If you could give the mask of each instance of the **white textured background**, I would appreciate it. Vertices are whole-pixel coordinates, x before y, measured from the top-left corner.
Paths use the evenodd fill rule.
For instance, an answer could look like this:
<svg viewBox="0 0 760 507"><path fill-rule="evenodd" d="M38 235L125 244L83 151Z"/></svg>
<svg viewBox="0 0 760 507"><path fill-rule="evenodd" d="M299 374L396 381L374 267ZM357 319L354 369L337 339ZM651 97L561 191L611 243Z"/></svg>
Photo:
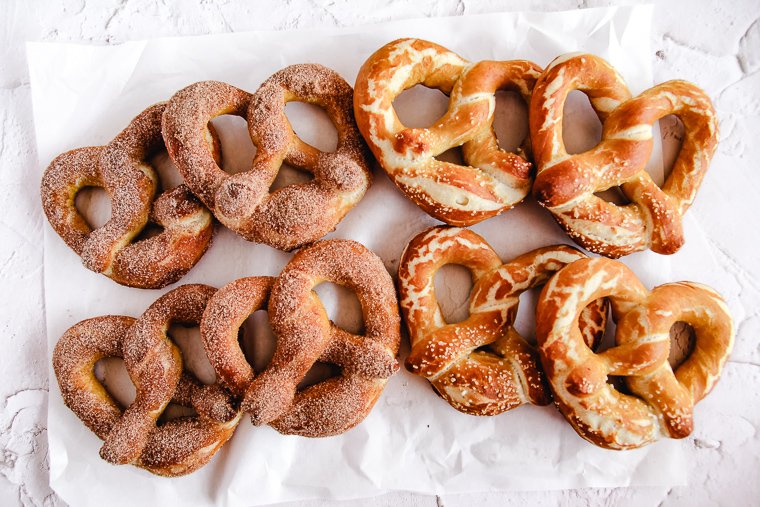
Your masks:
<svg viewBox="0 0 760 507"><path fill-rule="evenodd" d="M0 358L0 505L63 505L48 486L45 409L48 388L42 286L42 213L39 205L36 157L29 86L23 42L29 40L117 43L131 39L265 29L284 29L362 24L385 20L510 10L561 10L632 2L566 0L530 2L526 0L374 0L365 2L302 0L232 1L78 0L3 0L0 5L0 208L0 338L4 346ZM760 189L760 4L757 0L725 1L656 1L652 47L656 82L678 77L696 82L713 97L720 117L722 139L711 168L691 213L700 221L710 238L711 253L730 275L717 287L727 298L739 301L744 311L737 318L736 348L715 391L698 408L695 434L683 441L689 460L689 486L672 488L628 488L432 497L399 493L361 502L345 502L340 505L462 506L467 505L554 505L560 502L584 505L702 505L718 503L744 505L760 502L760 441L756 434L760 424L760 289L758 196ZM730 213L713 213L714 206L730 207Z"/></svg>

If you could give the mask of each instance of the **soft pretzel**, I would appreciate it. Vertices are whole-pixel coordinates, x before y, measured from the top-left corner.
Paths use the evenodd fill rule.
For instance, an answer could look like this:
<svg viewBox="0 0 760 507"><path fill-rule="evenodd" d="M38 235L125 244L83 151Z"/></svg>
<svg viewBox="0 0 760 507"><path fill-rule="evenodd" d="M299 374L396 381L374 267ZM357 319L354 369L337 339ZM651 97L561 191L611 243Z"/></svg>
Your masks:
<svg viewBox="0 0 760 507"><path fill-rule="evenodd" d="M681 218L693 201L717 145L718 125L712 102L701 89L686 81L670 81L656 86L633 98L619 74L601 58L587 54L568 54L555 59L536 83L530 106L530 126L532 147L538 170L533 190L536 199L553 214L557 221L575 241L589 250L613 258L649 248L658 253L671 254L678 250L684 242ZM591 104L603 123L602 139L598 145L582 154L567 154L562 137L564 104L568 93L576 88L589 96ZM669 177L660 189L644 170L653 148L652 126L659 119L670 114L678 116L684 124L684 140ZM618 185L631 204L621 206L605 201L593 194Z"/></svg>
<svg viewBox="0 0 760 507"><path fill-rule="evenodd" d="M157 175L147 160L163 147L161 132L161 118L165 105L157 104L140 113L114 140L104 147L90 147L73 150L56 157L44 173L41 185L42 206L52 227L68 246L81 256L84 266L91 270L103 274L124 285L142 288L159 288L177 281L195 265L210 244L213 232L212 216L190 193L183 184L156 197ZM75 205L76 194L84 187L102 187L111 197L111 219L103 226L93 231ZM164 229L158 235L145 239L136 239L149 221Z"/></svg>
<svg viewBox="0 0 760 507"><path fill-rule="evenodd" d="M732 319L722 298L709 287L689 282L670 283L648 291L625 265L611 260L598 258L578 260L557 273L542 290L536 312L536 331L541 359L558 407L580 436L599 446L612 449L632 449L648 444L662 436L681 438L690 435L693 425L693 405L702 399L715 385L733 345ZM576 318L582 309L599 298L609 298L617 325L614 347L596 354L583 341ZM677 322L685 322L693 328L696 337L693 351L674 372L668 360L670 348L670 328ZM623 376L630 395L620 392L607 382L608 375Z"/></svg>
<svg viewBox="0 0 760 507"><path fill-rule="evenodd" d="M393 282L380 259L359 243L347 240L328 240L318 242L298 251L274 283L269 301L269 319L277 340L274 356L266 369L252 380L246 389L241 409L250 413L254 425L269 424L282 433L316 437L339 434L353 427L365 418L379 397L388 379L398 368L396 357L400 340L398 306ZM324 281L342 285L354 291L361 305L364 318L364 333L360 337L333 325L317 295L312 289ZM328 362L341 367L341 374L298 391L297 387L313 364L318 361ZM241 308L234 318L237 323L248 310ZM216 372L221 377L227 373L223 368Z"/></svg>
<svg viewBox="0 0 760 507"><path fill-rule="evenodd" d="M101 358L124 357L130 332L136 320L126 316L106 316L85 320L71 327L59 340L53 354L53 366L65 404L101 439L107 440L124 415L124 411L95 376L94 367ZM231 434L239 419L239 414L224 422L219 422L219 414L227 415L228 401L210 386L203 387L189 374L176 375L176 364L172 364L175 389L173 393L165 389L161 391L174 403L195 408L199 416L169 420L146 435L140 435L140 448L134 450L132 463L155 474L167 476L177 476L192 472L207 462ZM174 357L168 362L174 363Z"/></svg>
<svg viewBox="0 0 760 507"><path fill-rule="evenodd" d="M240 413L232 404L230 396L217 384L203 386L189 371L184 371L180 351L165 334L171 322L199 323L206 302L216 289L202 285L184 285L162 296L137 320L126 317L102 317L81 322L66 332L57 345L54 354L54 366L65 402L104 442L100 453L102 458L114 464L134 464L160 475L174 476L189 473L204 465L231 436L240 419ZM123 357L126 369L136 389L136 397L126 410L122 410L94 376L94 364L103 357ZM170 402L194 408L198 415L171 419L157 426L158 419Z"/></svg>
<svg viewBox="0 0 760 507"><path fill-rule="evenodd" d="M381 166L402 192L430 215L451 225L471 225L509 209L521 201L529 191L531 182L530 165L523 153L515 154L499 149L492 125L494 117L496 91L510 89L519 92L525 101L529 103L532 89L542 69L527 61L485 61L472 64L443 47L420 39L398 39L379 49L362 65L355 85L354 110L359 128ZM400 121L393 107L393 101L400 93L417 84L438 89L451 97L448 112L428 128L407 128ZM437 156L449 149L461 145L466 166L436 160Z"/></svg>
<svg viewBox="0 0 760 507"><path fill-rule="evenodd" d="M209 81L194 84L178 92L171 100L164 115L163 130L169 153L188 185L225 225L250 241L261 242L283 250L291 250L316 240L332 230L351 208L362 198L370 183L370 173L364 144L354 122L352 110L352 89L336 72L317 64L291 65L275 73L253 95L225 83ZM225 113L247 117L250 134L257 151L251 170L231 175L222 170L212 155L213 139L208 128L210 120ZM323 107L335 126L338 134L338 146L334 153L323 152L304 142L295 134L285 114L285 104L292 101L308 102ZM283 162L312 173L315 178L310 182L287 186L270 193L269 189Z"/></svg>
<svg viewBox="0 0 760 507"><path fill-rule="evenodd" d="M514 328L520 295L525 291L543 284L554 272L585 255L570 247L559 245L537 249L504 264L486 241L471 230L443 227L435 227L417 235L406 248L399 266L400 305L410 334L411 350L405 364L409 371L428 379L439 394L455 409L471 415L496 415L525 403L545 405L551 401L551 395L539 365L536 352ZM434 286L435 273L448 263L460 264L470 269L473 279L468 319L455 324L446 324L437 301ZM583 335L593 348L604 332L607 307L603 300L589 306L583 313Z"/></svg>

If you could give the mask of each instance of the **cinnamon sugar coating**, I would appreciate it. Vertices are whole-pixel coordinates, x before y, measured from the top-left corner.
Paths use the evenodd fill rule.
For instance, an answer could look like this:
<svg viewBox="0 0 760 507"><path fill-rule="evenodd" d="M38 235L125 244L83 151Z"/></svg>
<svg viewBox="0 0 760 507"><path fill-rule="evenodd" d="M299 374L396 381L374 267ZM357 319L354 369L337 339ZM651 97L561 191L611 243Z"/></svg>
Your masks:
<svg viewBox="0 0 760 507"><path fill-rule="evenodd" d="M369 186L371 175L365 146L354 121L352 109L352 88L335 72L318 64L302 64L285 67L267 79L253 95L222 82L199 82L179 91L171 100L164 115L163 133L170 155L191 189L212 210L221 223L250 241L261 242L282 250L291 250L316 240L328 233L363 196ZM208 125L213 118L225 113L246 117L251 137L257 151L251 170L232 175L224 172L210 150ZM307 102L323 108L338 131L338 146L334 153L323 152L304 142L295 134L285 114L285 104L291 101ZM283 162L311 173L315 179L305 183L291 185L268 192Z"/></svg>
<svg viewBox="0 0 760 507"><path fill-rule="evenodd" d="M103 147L90 147L73 150L57 156L44 173L41 184L41 195L43 208L53 229L79 255L87 269L106 275L122 285L143 288L159 288L177 281L194 266L209 246L213 232L213 224L210 213L192 196L184 185L156 196L158 178L154 170L146 161L163 146L160 125L165 104L155 104L141 113L110 143ZM111 198L111 219L99 229L92 230L75 206L76 195L83 187L102 187ZM160 234L146 239L135 240L149 222L164 228Z"/></svg>
<svg viewBox="0 0 760 507"><path fill-rule="evenodd" d="M275 281L269 301L269 315L271 326L278 339L275 353L268 367L248 385L242 405L243 410L250 413L255 425L269 424L282 433L303 435L312 437L334 435L348 430L365 418L380 395L387 380L398 368L396 357L400 340L398 307L393 283L380 259L360 244L350 240L329 240L318 242L299 251ZM326 280L354 290L361 305L365 326L364 335L358 336L336 327L329 319L313 288ZM297 386L316 361L330 362L340 367L340 375L298 391Z"/></svg>
<svg viewBox="0 0 760 507"><path fill-rule="evenodd" d="M211 298L204 312L200 327L201 335L206 352L220 382L238 396L242 396L254 377L254 372L241 349L239 341L239 330L247 318L259 309L266 309L275 277L248 277L232 281L220 289Z"/></svg>
<svg viewBox="0 0 760 507"><path fill-rule="evenodd" d="M159 475L174 476L187 474L206 464L220 447L230 438L241 416L229 393L218 384L203 385L189 371L184 371L180 351L165 334L171 322L191 324L198 323L206 303L216 289L201 285L187 285L178 288L159 299L138 319L116 316L100 317L83 321L69 329L57 343L53 356L54 368L65 403L104 442L100 455L109 462L120 464L132 464ZM94 375L95 362L106 357L123 357L127 371L136 388L136 398L130 406L123 410ZM195 409L197 415L177 418L156 424L169 402Z"/></svg>
<svg viewBox="0 0 760 507"><path fill-rule="evenodd" d="M377 400L389 376L399 368L396 359L400 340L398 308L392 280L379 258L357 242L343 240L321 241L300 251L278 278L252 277L233 281L218 292L213 287L197 284L179 286L158 299L138 318L110 316L84 320L71 328L60 338L53 355L54 368L65 403L104 442L100 457L114 464L133 464L160 475L183 475L203 466L230 437L245 410L251 412L255 424L269 423L280 432L314 437L340 434L362 421ZM238 343L238 329L250 314L266 305L271 291L273 296L269 306L272 327L278 338L276 354L264 372L256 378ZM365 316L366 332L357 336L333 325L312 288L324 281L333 281L356 291ZM212 385L204 385L183 366L182 353L166 333L172 323L198 324L209 359L218 376ZM134 400L125 410L120 407L94 375L95 362L105 357L121 357L137 392ZM316 361L333 363L342 369L340 375L298 391L297 386ZM197 415L160 422L161 416L170 403L193 408Z"/></svg>

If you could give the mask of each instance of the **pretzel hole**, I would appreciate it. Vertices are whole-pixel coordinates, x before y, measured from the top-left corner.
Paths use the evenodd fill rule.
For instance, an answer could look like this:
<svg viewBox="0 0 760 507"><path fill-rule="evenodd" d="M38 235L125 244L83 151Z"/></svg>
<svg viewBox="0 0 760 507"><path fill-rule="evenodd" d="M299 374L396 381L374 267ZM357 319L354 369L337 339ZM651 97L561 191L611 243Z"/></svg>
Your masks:
<svg viewBox="0 0 760 507"><path fill-rule="evenodd" d="M318 361L311 367L297 387L297 391L301 391L311 386L323 382L328 379L340 376L342 371L340 367L332 363L322 362Z"/></svg>
<svg viewBox="0 0 760 507"><path fill-rule="evenodd" d="M529 343L534 346L536 345L535 332L535 309L542 287L541 285L524 291L519 297L519 303L513 328Z"/></svg>
<svg viewBox="0 0 760 507"><path fill-rule="evenodd" d="M441 153L434 158L439 161L446 162L458 165L466 165L461 147L462 146L457 146L449 149Z"/></svg>
<svg viewBox="0 0 760 507"><path fill-rule="evenodd" d="M326 311L329 319L338 327L356 335L362 335L364 331L364 323L361 305L354 291L342 286L329 282L323 282L315 287L314 291L316 292Z"/></svg>
<svg viewBox="0 0 760 507"><path fill-rule="evenodd" d="M269 192L271 193L278 189L288 186L293 185L303 184L313 180L314 176L310 172L295 167L283 162L278 172L276 177L270 186Z"/></svg>
<svg viewBox="0 0 760 507"><path fill-rule="evenodd" d="M112 213L110 196L102 187L83 187L76 193L74 205L91 229L96 229L101 227L109 221Z"/></svg>
<svg viewBox="0 0 760 507"><path fill-rule="evenodd" d="M444 319L446 323L452 324L466 320L469 316L469 299L473 284L471 273L467 267L457 264L446 264L436 271L434 281L435 295L442 313Z"/></svg>
<svg viewBox="0 0 760 507"><path fill-rule="evenodd" d="M173 162L164 148L151 157L148 161L149 165L154 169L158 176L160 184L159 187L161 191L167 191L177 187L184 181L176 166Z"/></svg>
<svg viewBox="0 0 760 507"><path fill-rule="evenodd" d="M680 366L694 351L696 342L696 334L692 326L685 322L681 321L676 321L670 329L670 338L671 342L670 351L668 359L669 363L674 370Z"/></svg>
<svg viewBox="0 0 760 507"><path fill-rule="evenodd" d="M595 147L601 141L602 125L591 104L588 97L582 92L578 90L571 90L568 95L564 106L562 120L562 135L565 149L568 154L582 153Z"/></svg>
<svg viewBox="0 0 760 507"><path fill-rule="evenodd" d="M107 357L97 361L94 366L94 375L120 407L124 409L130 405L134 400L136 396L136 389L129 376L126 369L122 358L114 357Z"/></svg>
<svg viewBox="0 0 760 507"><path fill-rule="evenodd" d="M194 417L199 415L194 408L185 406L172 402L170 402L166 407L157 421L157 426L160 426L171 420L187 417Z"/></svg>
<svg viewBox="0 0 760 507"><path fill-rule="evenodd" d="M493 125L499 147L504 151L515 152L518 150L528 136L528 107L521 95L514 91L506 90L497 92L495 96L496 102Z"/></svg>
<svg viewBox="0 0 760 507"><path fill-rule="evenodd" d="M214 370L209 361L204 349L199 330L197 325L187 325L174 323L168 329L167 334L180 350L182 354L183 365L185 370L193 374L197 380L204 384L213 384L216 380L216 376Z"/></svg>
<svg viewBox="0 0 760 507"><path fill-rule="evenodd" d="M256 149L250 137L247 122L244 118L236 115L221 115L212 119L210 124L218 137L219 149L217 163L221 162L220 167L229 174L235 174L250 170L256 153ZM210 149L213 144L213 134L207 128L206 136Z"/></svg>
<svg viewBox="0 0 760 507"><path fill-rule="evenodd" d="M616 346L615 336L616 326L612 318L608 318L603 336L596 348L593 351L598 354ZM621 393L630 394L630 390L628 389L623 376L608 375L606 381L610 385L616 390Z"/></svg>
<svg viewBox="0 0 760 507"><path fill-rule="evenodd" d="M595 196L605 201L619 206L623 206L631 203L630 199L624 194L620 186L613 186L608 189L593 193Z"/></svg>
<svg viewBox="0 0 760 507"><path fill-rule="evenodd" d="M298 137L304 142L323 152L336 152L338 143L338 134L335 126L329 116L323 108L311 103L293 101L285 103L285 113L291 125L291 127Z"/></svg>
<svg viewBox="0 0 760 507"><path fill-rule="evenodd" d="M276 346L276 338L271 328L266 310L258 310L248 317L238 331L238 341L245 357L248 362L257 374L263 371L270 362L274 354Z"/></svg>
<svg viewBox="0 0 760 507"><path fill-rule="evenodd" d="M625 377L612 375L608 375L607 379L607 383L613 387L617 391L626 394L631 394L630 390L629 390L625 381Z"/></svg>
<svg viewBox="0 0 760 507"><path fill-rule="evenodd" d="M150 222L148 222L139 234L135 238L133 241L134 243L151 238L159 235L164 231L163 227L157 224Z"/></svg>
<svg viewBox="0 0 760 507"><path fill-rule="evenodd" d="M659 125L661 130L664 177L667 178L672 170L674 164L681 149L685 135L685 131L683 123L677 115L667 115L659 120Z"/></svg>
<svg viewBox="0 0 760 507"><path fill-rule="evenodd" d="M408 128L425 128L437 125L437 121L442 118L447 111L449 106L449 97L439 90L434 88L429 88L423 85L419 84L404 91L396 97L393 103L393 107L399 119L404 126Z"/></svg>

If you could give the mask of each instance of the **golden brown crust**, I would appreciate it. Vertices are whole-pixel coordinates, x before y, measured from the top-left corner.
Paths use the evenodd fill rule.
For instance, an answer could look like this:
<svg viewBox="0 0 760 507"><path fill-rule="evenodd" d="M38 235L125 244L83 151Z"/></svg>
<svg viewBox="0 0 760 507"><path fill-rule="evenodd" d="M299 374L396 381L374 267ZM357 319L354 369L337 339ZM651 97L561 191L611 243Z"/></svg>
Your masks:
<svg viewBox="0 0 760 507"><path fill-rule="evenodd" d="M210 214L183 185L155 197L158 176L146 160L162 147L161 118L165 105L157 104L140 113L112 142L103 147L91 147L72 150L56 157L44 173L41 185L41 195L43 208L52 227L70 247L82 257L83 264L90 270L106 275L122 285L143 288L160 288L177 281L195 265L210 244L213 232L213 223ZM111 219L99 229L92 230L75 206L76 193L84 187L102 187L111 197ZM164 228L160 234L146 239L134 240L149 222Z"/></svg>
<svg viewBox="0 0 760 507"><path fill-rule="evenodd" d="M484 239L470 230L435 226L419 234L406 247L399 266L399 286L401 307L410 335L412 349L405 363L408 370L429 380L438 393L455 409L471 415L496 415L525 403L545 405L550 402L550 393L539 364L536 352L514 328L520 293L544 284L551 275L569 263L586 256L573 248L561 245L537 249L504 264ZM435 295L434 278L439 268L450 263L462 264L471 271L473 279L468 318L454 325L445 322ZM584 334L592 347L599 341L605 327L607 306L601 301L584 310Z"/></svg>
<svg viewBox="0 0 760 507"><path fill-rule="evenodd" d="M318 239L332 230L363 196L369 186L371 177L366 149L354 121L352 107L352 88L335 72L318 64L302 64L287 67L275 73L252 95L225 83L205 82L193 84L177 93L171 100L164 115L164 134L170 155L189 186L226 226L250 241L261 242L282 250L291 250ZM230 176L220 168L210 149L208 125L211 119L222 114L234 114L247 117L250 134L257 151L251 170ZM338 146L334 153L323 152L304 142L295 134L285 114L285 104L292 101L312 103L324 109L338 131ZM284 162L313 174L314 179L306 183L287 186L270 193L269 189Z"/></svg>
<svg viewBox="0 0 760 507"><path fill-rule="evenodd" d="M733 326L727 307L719 295L707 287L688 282L665 284L648 292L626 265L607 259L598 258L578 260L556 274L542 290L536 312L536 332L541 360L559 409L582 437L599 446L612 449L633 449L650 443L661 437L682 438L691 434L693 423L693 405L703 398L716 383L733 344ZM599 298L609 298L617 325L614 347L596 354L582 341L576 320L582 308ZM674 372L668 361L671 326L680 321L691 325L696 335L695 349ZM617 391L607 381L608 375L623 376L631 395Z"/></svg>
<svg viewBox="0 0 760 507"><path fill-rule="evenodd" d="M619 74L601 58L587 54L561 56L553 61L536 84L530 107L530 132L538 171L532 193L575 241L589 250L613 258L649 248L658 253L671 254L678 250L684 242L681 220L694 198L717 145L718 125L713 106L705 93L694 85L683 81L670 81L656 86L633 98ZM566 152L562 135L562 117L566 96L574 88L586 94L603 123L602 139L598 145L583 153L570 155ZM652 126L659 119L670 114L678 116L684 124L685 138L673 168L663 187L659 188L644 170L653 148ZM631 204L621 206L607 202L593 194L618 185Z"/></svg>
<svg viewBox="0 0 760 507"><path fill-rule="evenodd" d="M284 269L273 286L269 304L270 323L278 339L274 355L269 365L248 387L242 406L244 410L251 413L253 424L270 424L280 432L314 437L334 435L348 430L365 418L380 395L387 380L398 368L396 357L400 340L398 306L392 280L379 258L359 243L347 240L319 241L299 251ZM329 319L313 288L326 280L354 290L361 305L364 318L364 334L359 336L336 327ZM342 368L340 375L298 391L297 386L316 361L329 362Z"/></svg>
<svg viewBox="0 0 760 507"><path fill-rule="evenodd" d="M486 61L472 64L439 45L419 39L398 39L379 49L363 64L355 83L354 110L359 128L380 164L399 189L430 215L451 225L471 225L509 209L521 201L529 191L531 179L529 163L522 152L514 154L500 149L492 128L496 91L511 89L519 92L526 102L530 101L531 90L541 70L535 64L525 61L494 62ZM407 128L401 123L393 107L393 101L400 93L417 84L438 89L451 97L449 108L445 115L429 128ZM455 146L462 146L466 166L440 161L434 158Z"/></svg>

